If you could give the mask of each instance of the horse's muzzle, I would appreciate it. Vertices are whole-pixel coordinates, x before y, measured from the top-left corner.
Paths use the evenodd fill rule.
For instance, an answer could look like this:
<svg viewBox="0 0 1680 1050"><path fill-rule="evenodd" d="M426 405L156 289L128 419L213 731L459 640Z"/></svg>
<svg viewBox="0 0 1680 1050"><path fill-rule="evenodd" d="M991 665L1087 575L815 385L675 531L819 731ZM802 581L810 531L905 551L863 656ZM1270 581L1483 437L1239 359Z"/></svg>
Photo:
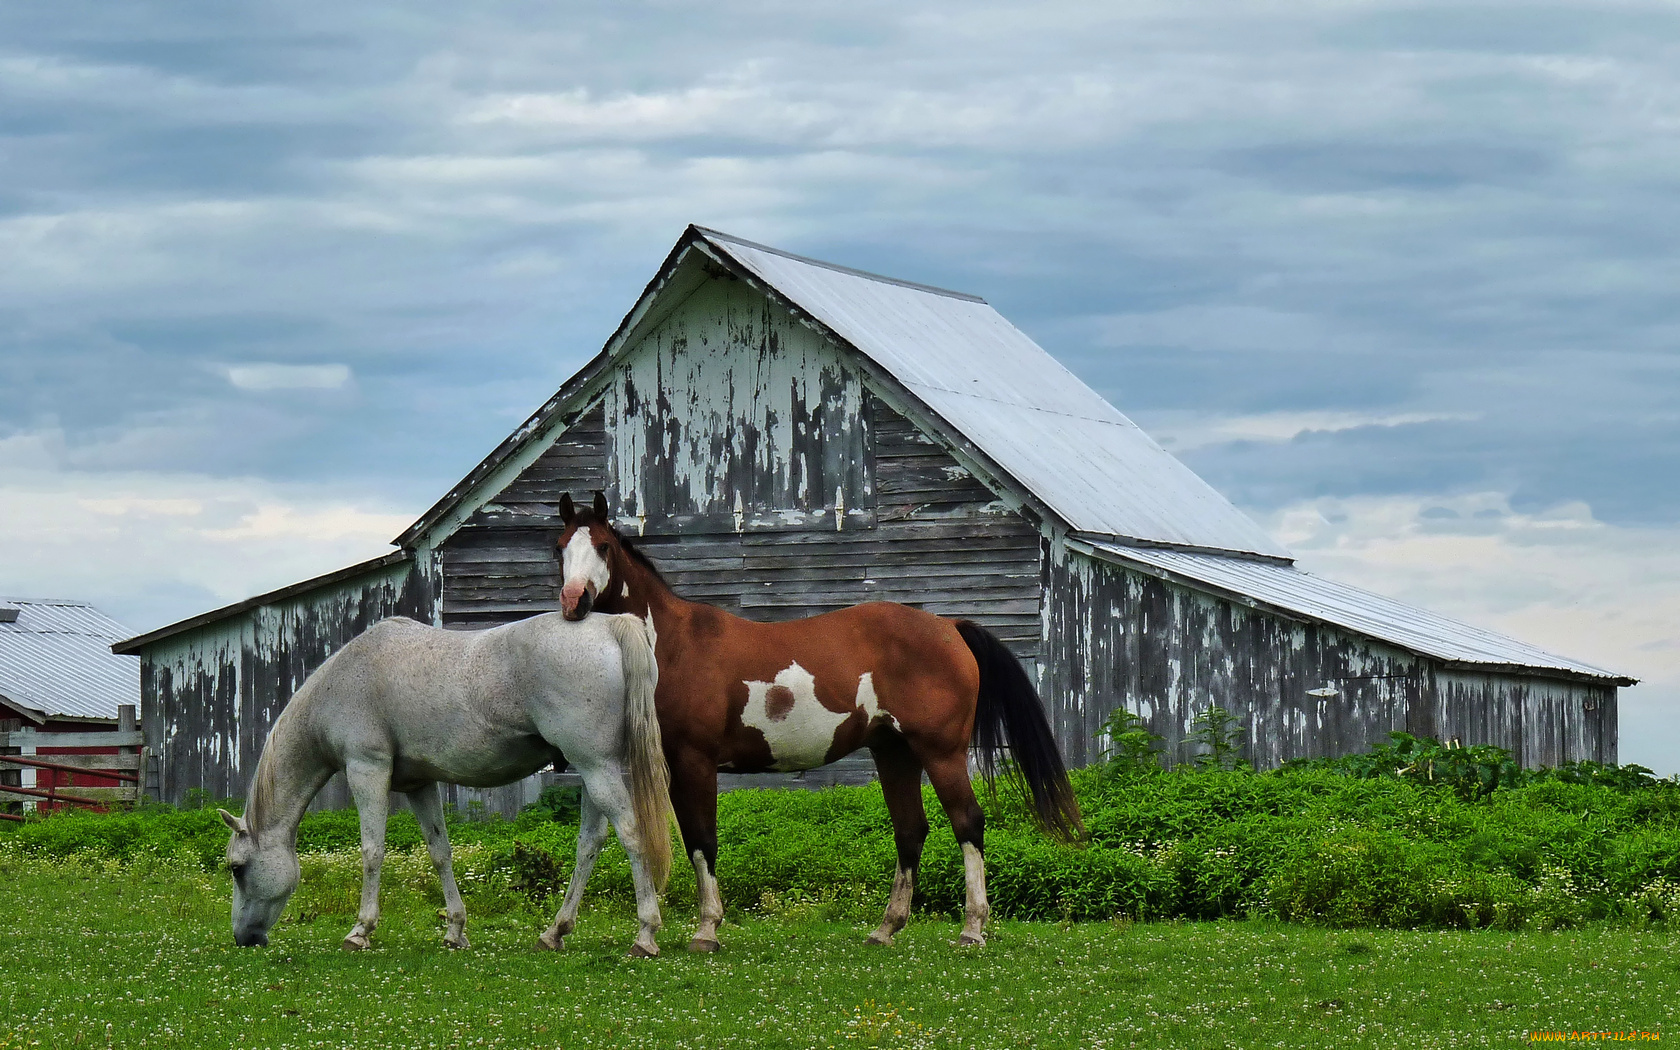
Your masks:
<svg viewBox="0 0 1680 1050"><path fill-rule="evenodd" d="M266 947L268 943L268 937L266 933L235 933L235 942L237 947Z"/></svg>
<svg viewBox="0 0 1680 1050"><path fill-rule="evenodd" d="M574 621L584 620L592 609L595 596L594 588L586 584L574 594L570 589L563 590L561 602L563 615L566 619Z"/></svg>

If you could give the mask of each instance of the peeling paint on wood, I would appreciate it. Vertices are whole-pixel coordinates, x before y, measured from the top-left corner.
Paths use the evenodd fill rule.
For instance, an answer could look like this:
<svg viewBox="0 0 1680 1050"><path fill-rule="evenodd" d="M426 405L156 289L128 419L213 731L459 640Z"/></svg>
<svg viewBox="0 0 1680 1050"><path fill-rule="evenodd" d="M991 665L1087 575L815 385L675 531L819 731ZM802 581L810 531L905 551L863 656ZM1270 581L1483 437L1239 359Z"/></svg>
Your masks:
<svg viewBox="0 0 1680 1050"><path fill-rule="evenodd" d="M1101 757L1100 728L1119 705L1140 716L1162 740L1169 764L1190 759L1188 736L1194 716L1215 704L1235 714L1246 731L1245 757L1261 769L1290 760L1358 752L1387 741L1390 731L1508 748L1524 765L1552 765L1571 760L1615 761L1614 687L1511 674L1451 672L1436 661L1338 629L1276 615L1058 547L1051 564L1043 684L1054 727L1070 761L1081 765Z"/></svg>
<svg viewBox="0 0 1680 1050"><path fill-rule="evenodd" d="M304 679L340 646L380 619L399 614L427 620L432 615L434 583L423 560L409 560L275 604L256 607L226 621L160 641L147 649L142 666L142 721L149 749L159 758L158 797L173 804L183 801L190 790L208 792L211 798L242 797L272 723ZM333 807L347 804L341 776L324 792L318 805Z"/></svg>
<svg viewBox="0 0 1680 1050"><path fill-rule="evenodd" d="M843 360L842 350L742 283L718 278L705 283L649 333L621 363L605 397L610 448L608 497L618 519L644 534L680 532L739 532L747 529L867 526L862 510L874 504L866 454L868 438L861 377Z"/></svg>

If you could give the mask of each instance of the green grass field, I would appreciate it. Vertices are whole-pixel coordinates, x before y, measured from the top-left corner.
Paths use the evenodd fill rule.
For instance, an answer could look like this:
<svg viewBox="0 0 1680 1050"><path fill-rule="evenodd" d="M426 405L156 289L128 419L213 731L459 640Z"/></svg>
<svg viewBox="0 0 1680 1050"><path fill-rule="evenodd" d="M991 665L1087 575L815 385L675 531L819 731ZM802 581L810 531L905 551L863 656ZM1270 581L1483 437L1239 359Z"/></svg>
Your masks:
<svg viewBox="0 0 1680 1050"><path fill-rule="evenodd" d="M979 951L954 949L955 923L919 915L892 950L865 947L868 921L733 914L718 956L691 956L682 950L691 916L670 909L658 960L626 960L634 919L622 904L594 905L561 955L532 950L543 918L534 908L472 921L473 950L451 954L441 947L435 911L418 894L395 892L371 953L347 954L337 948L351 917L292 908L267 949L235 949L227 928L227 876L182 864L10 858L0 864L0 1047L780 1047L1461 1046L1519 1044L1530 1030L1649 1032L1670 1037L1680 992L1680 934L1594 925L1560 932L1323 930L1264 921L1196 923L995 923L992 943Z"/></svg>

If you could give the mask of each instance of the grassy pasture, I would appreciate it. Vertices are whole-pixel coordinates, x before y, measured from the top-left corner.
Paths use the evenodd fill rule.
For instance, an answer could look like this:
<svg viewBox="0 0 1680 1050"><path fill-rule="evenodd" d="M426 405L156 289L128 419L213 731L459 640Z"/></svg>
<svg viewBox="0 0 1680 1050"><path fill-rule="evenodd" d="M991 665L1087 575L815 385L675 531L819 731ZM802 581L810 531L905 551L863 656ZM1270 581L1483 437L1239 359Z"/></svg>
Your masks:
<svg viewBox="0 0 1680 1050"><path fill-rule="evenodd" d="M1261 920L1177 923L998 921L992 943L979 951L952 948L956 926L942 915L918 915L892 950L864 946L871 919L831 905L786 906L775 915L733 912L719 956L691 956L681 950L690 920L687 908L669 908L661 959L627 960L634 916L617 899L591 905L563 954L531 949L545 915L531 904L473 918L469 953L448 953L441 945L435 904L398 875L372 952L350 955L337 949L354 905L337 891L301 895L267 949L235 949L228 933L227 876L177 861L31 857L0 855L0 1047L776 1047L1457 1046L1517 1044L1529 1030L1645 1031L1669 1036L1680 993L1680 933L1593 924L1571 930L1331 930Z"/></svg>

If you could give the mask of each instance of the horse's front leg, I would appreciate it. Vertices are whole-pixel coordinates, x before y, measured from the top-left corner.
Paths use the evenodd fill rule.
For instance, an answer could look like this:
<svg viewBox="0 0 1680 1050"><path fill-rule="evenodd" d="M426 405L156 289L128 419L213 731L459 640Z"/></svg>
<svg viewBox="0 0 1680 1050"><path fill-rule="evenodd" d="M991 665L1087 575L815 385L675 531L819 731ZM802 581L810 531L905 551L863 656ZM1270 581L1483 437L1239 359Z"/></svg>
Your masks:
<svg viewBox="0 0 1680 1050"><path fill-rule="evenodd" d="M583 892L604 842L608 827L607 815L596 803L592 793L586 785L581 798L580 826L575 864L562 905L551 927L539 937L539 947L551 950L560 950L564 947L563 938L574 929Z"/></svg>
<svg viewBox="0 0 1680 1050"><path fill-rule="evenodd" d="M378 923L378 898L380 873L385 853L385 839L388 814L391 767L388 762L369 761L351 764L346 773L351 793L358 810L361 838L361 852L363 872L362 897L357 923L343 941L345 950L361 950L370 946L370 938Z"/></svg>
<svg viewBox="0 0 1680 1050"><path fill-rule="evenodd" d="M427 845L428 851L440 879L446 908L447 924L444 941L447 946L454 949L466 949L470 945L464 931L466 916L464 905L452 871L452 855L438 785L431 783L406 794Z"/></svg>
<svg viewBox="0 0 1680 1050"><path fill-rule="evenodd" d="M921 788L922 766L902 738L887 739L872 749L889 814L893 823L897 860L897 866L888 905L881 924L869 937L869 943L884 946L891 945L896 935L907 923L910 916L917 871L924 843L929 831Z"/></svg>

